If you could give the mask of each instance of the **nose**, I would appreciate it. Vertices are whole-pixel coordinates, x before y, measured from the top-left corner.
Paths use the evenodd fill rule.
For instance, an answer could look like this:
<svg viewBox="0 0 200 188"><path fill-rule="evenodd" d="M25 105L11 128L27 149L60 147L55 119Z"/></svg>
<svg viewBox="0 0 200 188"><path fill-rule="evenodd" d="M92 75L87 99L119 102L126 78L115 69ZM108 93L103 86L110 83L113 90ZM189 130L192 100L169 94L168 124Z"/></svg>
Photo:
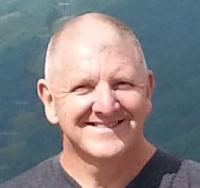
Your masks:
<svg viewBox="0 0 200 188"><path fill-rule="evenodd" d="M111 115L118 110L120 105L119 104L118 100L116 98L115 94L112 89L108 86L106 85L105 87L105 85L101 87L97 87L94 96L95 94L94 101L92 107L93 112L98 113L100 113L106 115Z"/></svg>

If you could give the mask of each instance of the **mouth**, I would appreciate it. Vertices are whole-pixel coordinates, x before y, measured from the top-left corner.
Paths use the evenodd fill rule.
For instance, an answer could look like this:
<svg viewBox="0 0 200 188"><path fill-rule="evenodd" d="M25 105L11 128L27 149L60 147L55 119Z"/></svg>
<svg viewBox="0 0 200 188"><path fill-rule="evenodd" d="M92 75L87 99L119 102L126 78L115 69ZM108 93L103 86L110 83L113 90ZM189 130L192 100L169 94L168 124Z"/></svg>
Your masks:
<svg viewBox="0 0 200 188"><path fill-rule="evenodd" d="M122 119L114 121L110 122L98 121L90 121L84 123L86 124L84 125L89 126L87 125L100 128L114 128L118 126L124 122L125 120L126 119Z"/></svg>

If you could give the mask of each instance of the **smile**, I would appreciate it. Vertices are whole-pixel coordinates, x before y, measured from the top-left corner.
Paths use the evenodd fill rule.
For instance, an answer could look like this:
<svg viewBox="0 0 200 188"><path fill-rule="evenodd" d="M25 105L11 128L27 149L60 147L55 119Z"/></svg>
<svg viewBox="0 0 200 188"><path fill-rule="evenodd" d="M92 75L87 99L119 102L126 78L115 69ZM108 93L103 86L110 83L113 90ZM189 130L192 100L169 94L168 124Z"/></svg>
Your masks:
<svg viewBox="0 0 200 188"><path fill-rule="evenodd" d="M114 128L121 124L121 123L125 121L125 119L121 119L116 121L111 122L107 122L97 121L93 121L85 122L85 125L94 126L94 127L103 128Z"/></svg>

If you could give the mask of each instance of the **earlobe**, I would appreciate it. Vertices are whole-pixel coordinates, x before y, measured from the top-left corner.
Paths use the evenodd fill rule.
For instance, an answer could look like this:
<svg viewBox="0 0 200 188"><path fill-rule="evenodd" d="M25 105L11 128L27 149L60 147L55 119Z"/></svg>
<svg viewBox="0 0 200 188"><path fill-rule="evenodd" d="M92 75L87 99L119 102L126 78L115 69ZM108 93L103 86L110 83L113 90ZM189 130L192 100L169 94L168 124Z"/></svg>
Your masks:
<svg viewBox="0 0 200 188"><path fill-rule="evenodd" d="M55 104L53 96L49 86L46 80L44 79L40 79L39 81L38 79L37 86L37 91L38 95L44 106L44 108L47 120L52 124L57 124L58 122L58 118L56 114Z"/></svg>

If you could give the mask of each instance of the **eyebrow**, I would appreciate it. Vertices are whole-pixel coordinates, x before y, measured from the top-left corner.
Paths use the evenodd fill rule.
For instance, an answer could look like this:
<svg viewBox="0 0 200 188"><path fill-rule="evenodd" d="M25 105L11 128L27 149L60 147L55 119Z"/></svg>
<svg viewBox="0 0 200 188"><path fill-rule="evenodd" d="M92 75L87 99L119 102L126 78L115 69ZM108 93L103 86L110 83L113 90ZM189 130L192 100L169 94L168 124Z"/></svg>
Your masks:
<svg viewBox="0 0 200 188"><path fill-rule="evenodd" d="M75 85L87 83L93 83L93 84L97 82L93 79L79 76L77 77L75 77L70 83L70 85Z"/></svg>

